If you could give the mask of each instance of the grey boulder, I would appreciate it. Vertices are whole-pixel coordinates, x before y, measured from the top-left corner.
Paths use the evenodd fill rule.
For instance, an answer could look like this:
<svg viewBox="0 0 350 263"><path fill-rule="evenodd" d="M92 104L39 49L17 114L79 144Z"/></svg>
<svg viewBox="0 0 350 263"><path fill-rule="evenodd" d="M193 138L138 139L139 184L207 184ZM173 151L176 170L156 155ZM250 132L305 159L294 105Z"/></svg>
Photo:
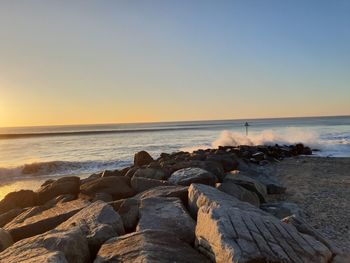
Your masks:
<svg viewBox="0 0 350 263"><path fill-rule="evenodd" d="M188 186L192 183L199 183L214 186L217 181L217 177L213 174L201 168L195 167L188 167L190 168L186 168L178 170L171 174L170 178L167 180L171 183L179 185Z"/></svg>

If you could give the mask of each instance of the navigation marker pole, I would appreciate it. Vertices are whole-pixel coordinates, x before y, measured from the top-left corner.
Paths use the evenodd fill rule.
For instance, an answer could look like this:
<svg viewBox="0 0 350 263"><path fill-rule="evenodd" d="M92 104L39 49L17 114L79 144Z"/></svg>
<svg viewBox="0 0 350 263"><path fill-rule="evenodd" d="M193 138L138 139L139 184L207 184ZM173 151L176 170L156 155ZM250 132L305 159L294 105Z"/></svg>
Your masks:
<svg viewBox="0 0 350 263"><path fill-rule="evenodd" d="M247 121L244 126L245 126L246 130L246 136L248 136L248 127L250 126Z"/></svg>

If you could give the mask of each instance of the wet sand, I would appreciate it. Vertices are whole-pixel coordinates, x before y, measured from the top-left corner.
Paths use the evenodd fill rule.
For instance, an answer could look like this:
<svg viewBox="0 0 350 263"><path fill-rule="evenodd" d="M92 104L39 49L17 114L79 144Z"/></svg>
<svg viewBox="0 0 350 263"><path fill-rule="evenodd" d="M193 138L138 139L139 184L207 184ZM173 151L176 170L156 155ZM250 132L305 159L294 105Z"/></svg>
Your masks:
<svg viewBox="0 0 350 263"><path fill-rule="evenodd" d="M350 158L303 157L293 157L274 165L274 173L287 187L287 194L282 198L288 201L297 203L305 212L307 221L314 227L327 237L334 241L340 247L350 253Z"/></svg>

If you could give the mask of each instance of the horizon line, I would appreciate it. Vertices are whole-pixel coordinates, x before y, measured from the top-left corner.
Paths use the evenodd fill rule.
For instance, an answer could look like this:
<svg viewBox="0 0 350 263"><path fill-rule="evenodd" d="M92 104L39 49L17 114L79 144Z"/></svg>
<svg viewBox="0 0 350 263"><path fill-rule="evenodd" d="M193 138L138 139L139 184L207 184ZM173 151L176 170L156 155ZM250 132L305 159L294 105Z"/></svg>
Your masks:
<svg viewBox="0 0 350 263"><path fill-rule="evenodd" d="M298 116L276 117L272 117L250 118L238 118L230 119L232 118L226 119L206 119L184 120L161 121L159 121L141 122L143 121L137 122L115 122L103 123L75 124L62 124L40 125L35 125L13 126L0 126L0 129L13 128L30 128L51 127L58 127L81 126L96 126L126 124L146 124L169 123L176 123L183 122L181 123L198 122L221 121L232 121L247 120L245 121L252 120L257 120L280 119L293 119L297 118L301 119L306 118L322 118L329 117L327 118L344 117L350 117L350 114L347 114L343 115L328 115L306 116Z"/></svg>

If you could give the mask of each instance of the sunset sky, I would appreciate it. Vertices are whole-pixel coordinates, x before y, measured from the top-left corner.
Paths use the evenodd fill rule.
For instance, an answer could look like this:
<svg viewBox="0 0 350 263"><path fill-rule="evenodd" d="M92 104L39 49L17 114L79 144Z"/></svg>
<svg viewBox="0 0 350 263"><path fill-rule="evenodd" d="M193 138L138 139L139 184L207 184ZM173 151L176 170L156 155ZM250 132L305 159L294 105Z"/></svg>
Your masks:
<svg viewBox="0 0 350 263"><path fill-rule="evenodd" d="M191 120L330 115L350 115L350 1L295 0L185 1L150 0L142 1L30 1L2 0L0 7L0 127L11 126L104 123Z"/></svg>

